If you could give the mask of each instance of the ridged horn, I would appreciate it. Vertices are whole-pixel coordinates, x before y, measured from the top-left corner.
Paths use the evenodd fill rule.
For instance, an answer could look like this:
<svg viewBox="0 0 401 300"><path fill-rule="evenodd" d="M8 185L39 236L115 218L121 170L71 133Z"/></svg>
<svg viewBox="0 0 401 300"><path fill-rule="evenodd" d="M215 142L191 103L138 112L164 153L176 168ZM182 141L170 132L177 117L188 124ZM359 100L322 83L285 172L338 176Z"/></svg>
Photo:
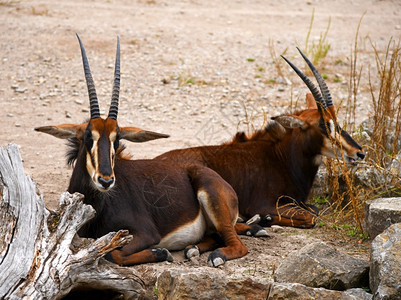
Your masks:
<svg viewBox="0 0 401 300"><path fill-rule="evenodd" d="M78 34L76 34L77 37L80 45L83 64L86 81L88 90L90 105L90 113L91 119L99 118L100 116L100 112L94 82L91 73L88 61L84 47L80 38Z"/></svg>
<svg viewBox="0 0 401 300"><path fill-rule="evenodd" d="M323 99L322 95L318 89L308 77L304 74L293 64L286 58L282 55L281 56L292 68L303 81L307 86L312 94L316 102L319 111L322 112L322 110L327 109L326 104L324 100Z"/></svg>
<svg viewBox="0 0 401 300"><path fill-rule="evenodd" d="M118 35L117 37L117 46L116 55L115 66L114 79L112 95L111 103L109 111L108 118L112 119L117 120L118 108L119 101L120 81L120 43Z"/></svg>
<svg viewBox="0 0 401 300"><path fill-rule="evenodd" d="M328 87L323 78L320 74L316 68L297 46L298 50L306 62L313 73L319 85L326 107L330 107L333 106L332 98L329 91Z"/></svg>

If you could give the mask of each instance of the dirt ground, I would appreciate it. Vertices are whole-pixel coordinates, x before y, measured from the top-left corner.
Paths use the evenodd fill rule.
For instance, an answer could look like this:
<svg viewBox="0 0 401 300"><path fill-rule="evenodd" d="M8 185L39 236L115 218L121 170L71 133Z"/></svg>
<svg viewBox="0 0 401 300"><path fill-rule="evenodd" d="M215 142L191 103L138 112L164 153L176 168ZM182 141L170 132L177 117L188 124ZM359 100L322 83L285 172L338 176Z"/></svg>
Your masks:
<svg viewBox="0 0 401 300"><path fill-rule="evenodd" d="M347 83L351 53L359 20L366 13L361 24L358 41L359 53L358 59L363 71L359 95L360 101L356 109L357 123L367 118L370 113L368 79L368 69L375 67L371 42L380 50L384 50L391 37L398 41L401 35L401 1L343 0L296 0L176 1L163 0L115 1L82 1L0 0L0 57L1 61L0 84L1 117L3 122L0 138L0 146L13 142L19 144L26 171L38 184L48 208L55 208L61 193L66 190L71 172L66 166L64 141L33 131L36 126L82 122L89 117L87 93L79 48L75 33L79 34L85 45L96 86L102 112L107 112L110 99L117 34L121 41L122 74L120 99L119 122L122 126L134 126L170 134L171 138L140 144L127 144L129 152L136 158L151 158L171 149L206 144L215 144L228 140L239 129L260 128L263 124L265 112L268 118L286 111L292 101L302 104L306 89L288 68L281 63L285 78L281 78L273 62L271 51L283 53L301 68L303 64L294 46L304 47L313 10L314 21L309 41L317 42L331 21L327 39L331 47L327 57L318 67L326 75L336 106L344 106L348 96ZM324 239L341 250L366 257L367 243L359 245L356 240L336 239L317 229L301 230L287 228L281 233L272 233L272 238L260 240L245 238L251 254L230 266L237 269L271 274L276 264L292 250L300 248L315 239Z"/></svg>

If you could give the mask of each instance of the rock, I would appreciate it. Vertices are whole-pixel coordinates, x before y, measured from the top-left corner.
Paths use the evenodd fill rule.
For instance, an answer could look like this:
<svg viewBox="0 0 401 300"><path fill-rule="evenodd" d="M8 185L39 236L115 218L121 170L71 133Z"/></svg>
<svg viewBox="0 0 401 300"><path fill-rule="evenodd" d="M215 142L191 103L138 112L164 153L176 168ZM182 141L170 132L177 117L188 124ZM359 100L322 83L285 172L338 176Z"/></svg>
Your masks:
<svg viewBox="0 0 401 300"><path fill-rule="evenodd" d="M392 175L398 177L401 173L401 154L398 154L392 161L390 164L389 168Z"/></svg>
<svg viewBox="0 0 401 300"><path fill-rule="evenodd" d="M374 295L374 299L401 299L401 223L393 224L382 233L375 237L372 243L371 256L370 254L371 265L369 277L370 277L370 287Z"/></svg>
<svg viewBox="0 0 401 300"><path fill-rule="evenodd" d="M188 271L183 271L178 269L166 270L158 277L156 285L157 289L158 299L243 299L266 299L270 285L268 282L264 283L255 281L248 277L237 279L230 278L226 273L215 270L208 268L198 268Z"/></svg>
<svg viewBox="0 0 401 300"><path fill-rule="evenodd" d="M365 300L369 300L373 299L373 295L365 291L364 289L360 288L352 288L354 289L350 289L343 292L345 296L350 297L345 299Z"/></svg>
<svg viewBox="0 0 401 300"><path fill-rule="evenodd" d="M392 198L380 198L373 200L365 202L365 227L366 231L372 239L382 232L387 228L393 224L401 222L401 197L396 197Z"/></svg>
<svg viewBox="0 0 401 300"><path fill-rule="evenodd" d="M385 179L383 175L377 168L370 166L364 165L360 165L354 174L353 177L353 185L355 186L359 186L365 189L372 189L381 187L386 183Z"/></svg>
<svg viewBox="0 0 401 300"><path fill-rule="evenodd" d="M278 225L272 225L271 228L273 232L278 233L283 231L284 229L284 228Z"/></svg>
<svg viewBox="0 0 401 300"><path fill-rule="evenodd" d="M372 295L366 292L362 289L352 289L345 291L335 291L322 288L313 288L297 283L274 283L271 288L269 294L268 300L298 299L297 300L315 299L346 300L368 300L372 299Z"/></svg>
<svg viewBox="0 0 401 300"><path fill-rule="evenodd" d="M337 251L323 242L319 241L304 247L298 251L293 251L279 266L274 275L275 282L285 282L300 283L310 287L320 287L337 290L343 290L351 288L368 286L368 280L369 264L368 262Z"/></svg>

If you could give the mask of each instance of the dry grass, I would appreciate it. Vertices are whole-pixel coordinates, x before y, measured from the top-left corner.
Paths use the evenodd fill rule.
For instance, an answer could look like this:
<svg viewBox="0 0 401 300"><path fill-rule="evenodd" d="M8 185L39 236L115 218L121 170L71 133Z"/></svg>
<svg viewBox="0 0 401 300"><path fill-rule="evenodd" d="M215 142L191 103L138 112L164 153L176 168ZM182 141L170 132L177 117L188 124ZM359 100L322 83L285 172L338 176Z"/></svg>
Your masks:
<svg viewBox="0 0 401 300"><path fill-rule="evenodd" d="M350 233L358 237L366 237L363 231L364 202L378 197L400 195L400 175L398 170L392 173L391 164L401 152L401 50L400 41L397 42L390 40L386 49L381 51L371 43L376 60L376 68L369 69L369 79L373 111L369 127L372 132L369 140L363 141L360 136L355 137L362 143L367 155L365 162L358 168L369 170L384 179L382 183L371 186L365 186L356 181L355 173L358 169L347 165L340 160L328 160L326 165L328 174L327 179L327 185L330 192L329 199L330 204L326 211L326 215L322 217L322 222L337 230L346 225L351 228ZM358 88L363 69L358 68L358 52L357 43L355 42L352 59L349 86L350 94L349 105L347 105L346 118L350 125L355 119L355 108L357 104Z"/></svg>
<svg viewBox="0 0 401 300"><path fill-rule="evenodd" d="M401 168L401 41L390 40L386 49L378 49L370 40L370 49L366 49L366 44L363 52L358 48L359 34L359 29L365 14L363 14L357 26L354 43L351 48L349 64L348 95L346 106L346 111L341 114L346 116L343 128L353 135L356 141L361 144L367 155L364 161L357 167L345 164L343 159L326 159L326 165L327 175L325 179L327 195L316 195L316 203L321 206L320 225L337 230L341 230L349 236L361 238L368 238L363 230L364 208L366 201L380 197L387 196L401 195L401 181L399 169L391 168L391 164L398 161L399 168ZM370 138L366 138L361 127L356 128L356 107L365 106L359 98L361 79L369 77L369 87L373 109L368 126ZM330 46L326 39L330 24L330 19L325 33L321 35L318 44L310 44L309 37L312 27L314 15L312 12L310 27L306 39L305 53L309 56L315 66L325 57ZM364 182L354 174L358 173L371 173L383 180L372 185ZM359 63L359 58L364 55L374 56L376 64L369 67L368 74L364 73L363 65ZM272 43L269 43L270 54L275 64L276 71L279 77L285 77ZM291 103L291 110L295 103Z"/></svg>

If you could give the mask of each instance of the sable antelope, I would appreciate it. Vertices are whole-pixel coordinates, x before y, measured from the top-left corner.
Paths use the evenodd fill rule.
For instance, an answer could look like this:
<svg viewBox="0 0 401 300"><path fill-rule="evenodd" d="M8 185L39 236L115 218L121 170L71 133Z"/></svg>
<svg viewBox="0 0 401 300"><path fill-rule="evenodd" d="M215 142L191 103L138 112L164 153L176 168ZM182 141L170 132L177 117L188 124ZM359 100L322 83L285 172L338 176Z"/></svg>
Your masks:
<svg viewBox="0 0 401 300"><path fill-rule="evenodd" d="M185 254L188 258L210 250L215 250L209 255L208 264L216 267L228 260L245 256L248 250L237 235L234 227L238 214L238 204L236 195L232 188L215 171L200 165L187 165L157 160L131 160L124 152L124 147L119 141L123 139L133 142L143 142L169 136L133 127L119 127L117 121L120 81L120 47L118 38L112 98L107 119L100 118L97 95L83 44L77 34L80 46L90 103L90 121L79 125L67 124L39 127L34 129L62 139L69 139L68 163L74 166L68 189L69 193L78 192L85 196L84 202L93 206L97 216L79 231L79 235L86 237L97 238L112 231L127 229L133 237L132 241L120 249L114 250L108 258L121 265L129 265L168 260L172 258L168 250L180 250L186 248ZM237 227L238 232L256 235L263 235L263 229L258 225ZM222 245L226 247L216 248Z"/></svg>
<svg viewBox="0 0 401 300"><path fill-rule="evenodd" d="M304 54L298 49L312 71L318 83L320 90L295 66L284 57L285 61L291 66L308 87L312 94L307 94L307 109L274 117L265 129L257 131L251 136L247 136L242 132L238 133L230 143L216 146L206 146L170 151L158 157L161 161L184 161L213 169L234 188L238 196L239 202L239 212L241 217L251 223L255 221L252 217L256 217L256 221L263 225L277 224L281 225L307 228L314 226L318 210L313 206L305 204L323 155L328 157L344 159L348 163L353 163L364 158L365 154L362 149L338 123L335 110L329 90L321 75Z"/></svg>

